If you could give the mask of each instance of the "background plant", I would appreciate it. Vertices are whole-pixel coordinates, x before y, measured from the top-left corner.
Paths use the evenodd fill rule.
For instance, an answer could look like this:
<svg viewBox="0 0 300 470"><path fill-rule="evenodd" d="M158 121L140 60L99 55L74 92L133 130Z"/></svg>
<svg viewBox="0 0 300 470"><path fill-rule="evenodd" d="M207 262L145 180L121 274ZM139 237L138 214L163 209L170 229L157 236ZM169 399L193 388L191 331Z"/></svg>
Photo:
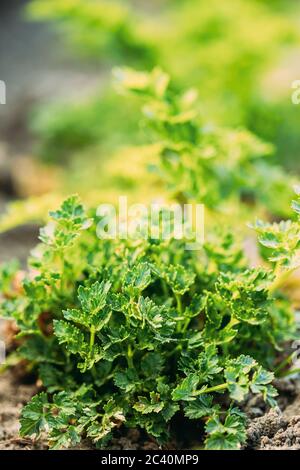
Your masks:
<svg viewBox="0 0 300 470"><path fill-rule="evenodd" d="M80 0L64 1L34 0L29 9L30 17L51 21L76 48L102 64L99 70L102 77L106 69L103 65L127 64L149 69L158 64L171 74L175 81L181 87L195 86L199 93L202 113L207 120L222 126L233 126L242 125L261 137L275 144L277 149L277 161L292 168L297 166L298 141L297 136L297 107L290 105L290 86L298 72L293 65L295 59L294 52L299 43L299 37L296 19L299 13L296 3L292 1L280 2L266 2L258 0L230 0L222 5L216 0L209 4L203 0L169 2L165 1L152 2L150 7L143 3L96 0ZM80 130L82 141L88 147L92 142L84 120L67 112L64 106L42 115L47 116L40 124L39 113L35 121L35 127L41 137L43 154L55 159L56 153L51 146L52 139L61 137L71 129L74 135ZM89 128L95 128L95 121L101 122L101 104L106 102L106 90L99 96L95 97L97 115L92 116L88 109L96 109L91 102L86 104L86 113L90 124ZM283 77L279 88L277 77L282 68L290 70L291 77ZM62 144L68 153L74 150L65 138L57 150L59 156ZM93 134L93 143L103 141L99 125L99 134ZM112 124L110 131L113 136L116 126Z"/></svg>
<svg viewBox="0 0 300 470"><path fill-rule="evenodd" d="M203 122L199 109L201 105L196 90L178 91L170 81L170 77L158 68L154 69L151 73L137 72L131 69L115 69L116 84L121 91L130 91L139 97L143 103L144 126L148 132L152 155L156 153L159 161L156 170L167 186L181 202L203 202L207 208L228 210L231 204L236 208L243 203L267 207L272 215L290 215L289 202L292 196L292 180L279 167L274 164L273 147L242 128L236 130L214 126L210 126Z"/></svg>

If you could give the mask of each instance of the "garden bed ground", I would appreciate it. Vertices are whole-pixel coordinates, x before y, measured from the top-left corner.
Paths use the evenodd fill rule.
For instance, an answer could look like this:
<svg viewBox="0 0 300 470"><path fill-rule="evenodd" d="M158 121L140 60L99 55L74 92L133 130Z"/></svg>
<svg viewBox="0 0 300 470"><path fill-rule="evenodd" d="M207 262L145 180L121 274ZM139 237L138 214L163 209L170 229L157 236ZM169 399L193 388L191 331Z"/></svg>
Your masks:
<svg viewBox="0 0 300 470"><path fill-rule="evenodd" d="M36 384L24 382L24 378L21 382L16 376L13 371L8 371L0 376L0 450L43 450L47 449L46 441L42 439L38 441L28 438L21 438L19 435L19 418L21 409L27 402L38 390ZM133 450L137 449L146 450L154 450L159 448L154 441L144 439L138 431L132 430L125 435L122 435L112 441L110 448L118 450ZM92 447L88 442L84 442L78 449L91 449Z"/></svg>
<svg viewBox="0 0 300 470"><path fill-rule="evenodd" d="M248 437L247 449L266 450L300 450L300 389L291 381L281 381L277 385L280 391L279 403L280 409L273 410L266 412L263 402L256 399L250 399L245 406L245 410L249 416ZM0 450L24 450L47 449L47 445L44 439L37 441L26 438L20 438L18 431L19 427L19 418L20 412L25 403L37 392L37 386L28 378L19 380L17 368L0 375ZM111 449L126 450L140 449L145 450L154 450L158 448L154 441L148 440L139 432L133 430L114 439L110 447ZM92 449L88 442L81 445L79 449ZM174 449L174 443L169 447Z"/></svg>

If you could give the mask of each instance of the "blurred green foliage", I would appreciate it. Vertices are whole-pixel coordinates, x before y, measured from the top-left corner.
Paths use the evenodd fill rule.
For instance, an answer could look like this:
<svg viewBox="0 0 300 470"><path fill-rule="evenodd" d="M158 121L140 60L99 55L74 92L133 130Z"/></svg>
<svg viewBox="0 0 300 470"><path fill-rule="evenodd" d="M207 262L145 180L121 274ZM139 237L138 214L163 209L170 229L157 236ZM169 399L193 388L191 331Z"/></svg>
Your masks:
<svg viewBox="0 0 300 470"><path fill-rule="evenodd" d="M67 163L74 154L97 144L102 145L102 155L108 148L110 152L119 145L127 142L134 143L138 136L136 132L139 106L133 100L129 101L119 96L112 90L106 89L104 93L100 92L92 97L83 101L68 103L57 102L43 106L34 112L31 122L31 129L36 135L41 136L38 152L45 161Z"/></svg>
<svg viewBox="0 0 300 470"><path fill-rule="evenodd" d="M139 16L134 14L134 11L130 9L126 1L115 1L103 0L99 1L91 0L41 0L34 0L29 7L28 11L31 17L39 19L51 20L56 22L60 30L67 35L68 40L76 47L76 50L86 56L98 57L101 54L105 56L110 60L121 60L125 57L129 59L138 57L145 62L151 61L153 51L151 47L143 33L143 29L139 29Z"/></svg>
<svg viewBox="0 0 300 470"><path fill-rule="evenodd" d="M185 197L204 201L212 211L207 218L215 218L214 209L220 223L228 222L238 230L254 215L273 219L290 217L291 190L296 178L293 171L299 167L298 107L291 104L291 83L298 75L294 59L300 44L297 23L300 11L298 3L292 0L268 2L263 0L228 0L222 3L212 0L209 4L203 0L153 0L150 4L144 1L64 0L32 0L28 9L28 17L52 22L73 49L73 55L87 55L99 66L99 91L93 96L83 100L45 105L33 113L32 128L38 139L37 155L65 169L63 178L57 186L63 194L77 192L92 206L104 198L107 202L116 202L120 194L127 194L130 200L149 202L158 197L167 199ZM42 220L46 208L52 206L52 194L43 198L34 198L9 210L0 225L1 231L28 220ZM127 96L117 95L111 86L110 66L121 63L152 71L148 74L127 71L127 79L142 81L142 88ZM155 85L161 93L158 100L153 103L153 89L144 96L149 105L140 126L139 95L145 95L145 81L152 80L154 63L164 70ZM189 101L197 95L199 99L189 104L190 108L181 112L181 95ZM164 90L168 85L172 76L171 96L164 98ZM162 154L162 148L167 149L167 156ZM132 90L132 82L124 87ZM187 140L185 131L192 132ZM153 124L157 132L153 134Z"/></svg>
<svg viewBox="0 0 300 470"><path fill-rule="evenodd" d="M272 162L273 146L264 142L243 128L233 129L203 125L199 116L198 95L193 88L179 93L174 89L169 76L156 67L151 73L137 72L131 69L124 68L114 70L118 88L129 91L140 97L143 103L144 125L148 129L149 139L157 143L158 163L156 170L162 179L180 202L203 202L207 208L226 211L231 202L237 207L244 203L256 208L257 204L262 203L274 216L290 216L290 200L292 196L292 179L287 176Z"/></svg>
<svg viewBox="0 0 300 470"><path fill-rule="evenodd" d="M166 70L180 87L195 86L199 93L202 114L207 120L221 125L232 126L242 125L278 146L277 160L291 168L297 166L299 139L297 129L297 109L291 105L289 97L292 77L282 81L279 93L269 74L280 70L282 60L298 45L300 38L297 21L299 6L292 0L280 1L248 0L228 0L224 2L199 0L163 1L143 2L112 0L32 0L28 11L31 18L52 21L68 43L73 45L75 54L83 54L90 57L99 64L99 74L106 75L107 65L127 64L149 69L158 64ZM134 119L134 111L126 114L126 119L122 119L122 105L104 85L101 95L76 109L73 105L54 108L36 115L33 126L40 138L42 146L41 153L56 162L63 155L73 152L75 146L80 149L103 140L103 115L107 116L104 139L113 143L114 136L135 134L134 129L128 129L128 120ZM53 142L59 143L53 149Z"/></svg>

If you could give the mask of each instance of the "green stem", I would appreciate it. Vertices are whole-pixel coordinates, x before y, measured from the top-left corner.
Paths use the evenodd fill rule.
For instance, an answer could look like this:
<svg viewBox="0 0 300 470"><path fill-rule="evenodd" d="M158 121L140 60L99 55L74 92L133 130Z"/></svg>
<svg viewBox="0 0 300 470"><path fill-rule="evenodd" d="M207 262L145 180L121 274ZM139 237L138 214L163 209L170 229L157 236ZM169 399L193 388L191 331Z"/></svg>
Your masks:
<svg viewBox="0 0 300 470"><path fill-rule="evenodd" d="M97 387L101 387L102 386L108 382L113 378L115 374L113 373L116 371L112 372L112 373L108 375L103 379L99 382L97 382Z"/></svg>
<svg viewBox="0 0 300 470"><path fill-rule="evenodd" d="M59 254L61 263L61 274L60 287L60 291L61 295L63 295L65 290L65 261L64 250L60 250Z"/></svg>
<svg viewBox="0 0 300 470"><path fill-rule="evenodd" d="M180 317L182 317L183 312L182 299L180 295L179 294L175 294L175 297L177 305L177 309ZM180 319L181 321L178 321L176 329L178 333L181 331L182 324L182 319Z"/></svg>
<svg viewBox="0 0 300 470"><path fill-rule="evenodd" d="M97 372L95 366L95 365L89 370L91 370L91 374L95 382L97 379Z"/></svg>
<svg viewBox="0 0 300 470"><path fill-rule="evenodd" d="M237 319L233 317L232 317L230 321L226 326L225 328L228 330L231 330L233 326L235 326L241 322Z"/></svg>
<svg viewBox="0 0 300 470"><path fill-rule="evenodd" d="M128 345L127 354L127 359L128 367L130 368L134 368L133 359L133 354L135 353L133 353L131 345Z"/></svg>
<svg viewBox="0 0 300 470"><path fill-rule="evenodd" d="M170 351L165 353L165 357L168 358L172 357L174 355L179 351L181 351L183 346L181 345L183 344L180 344L175 347L175 348Z"/></svg>
<svg viewBox="0 0 300 470"><path fill-rule="evenodd" d="M175 294L175 295L177 306L178 311L181 316L183 312L182 300L180 295L179 294Z"/></svg>
<svg viewBox="0 0 300 470"><path fill-rule="evenodd" d="M300 373L300 368L294 368L296 369L291 369L282 374L280 374L280 378L284 378L294 374L296 374Z"/></svg>
<svg viewBox="0 0 300 470"><path fill-rule="evenodd" d="M163 293L166 298L170 297L169 296L168 288L166 282L165 283L164 279L162 279L161 282Z"/></svg>
<svg viewBox="0 0 300 470"><path fill-rule="evenodd" d="M275 376L280 376L282 375L278 374L284 367L290 364L293 359L294 355L295 357L296 352L295 351L292 353L281 362L276 368L274 372Z"/></svg>
<svg viewBox="0 0 300 470"><path fill-rule="evenodd" d="M218 391L224 390L228 388L228 384L226 383L225 383L209 388L207 388L203 390L198 391L193 394L194 396L198 396L204 394L213 392Z"/></svg>
<svg viewBox="0 0 300 470"><path fill-rule="evenodd" d="M189 316L185 321L183 328L182 327L182 332L185 333L190 323L191 319Z"/></svg>
<svg viewBox="0 0 300 470"><path fill-rule="evenodd" d="M90 339L89 350L91 354L92 350L92 349L94 345L95 339L95 337L96 331L94 326L92 326L90 330Z"/></svg>

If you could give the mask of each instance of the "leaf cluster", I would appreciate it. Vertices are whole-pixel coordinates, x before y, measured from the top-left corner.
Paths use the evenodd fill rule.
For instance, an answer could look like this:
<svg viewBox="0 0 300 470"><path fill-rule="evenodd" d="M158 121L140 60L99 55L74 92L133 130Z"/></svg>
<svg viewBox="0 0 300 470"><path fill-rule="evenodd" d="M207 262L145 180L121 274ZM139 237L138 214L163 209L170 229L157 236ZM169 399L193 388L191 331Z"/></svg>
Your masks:
<svg viewBox="0 0 300 470"><path fill-rule="evenodd" d="M274 151L273 146L265 142L248 131L242 128L235 130L228 128L204 125L201 116L201 108L198 98L198 93L194 88L184 91L178 90L171 81L169 76L159 68L155 68L149 73L137 71L129 68L119 68L114 71L116 85L119 90L137 95L143 102L144 127L159 156L159 166L151 166L152 171L156 171L176 198L182 202L193 201L204 203L210 209L226 209L231 202L236 205L242 203L259 205L264 204L271 213L281 215L286 212L286 206L282 212L282 205L275 205L273 198L279 190L285 202L293 196L289 189L291 181L284 178L279 168L270 164L269 160Z"/></svg>
<svg viewBox="0 0 300 470"><path fill-rule="evenodd" d="M18 293L14 288L15 270L13 265L2 268L0 281L3 291L11 294L1 298L1 312L17 322L21 344L19 353L31 363L42 381L44 390L22 409L21 434L35 436L47 431L51 448L72 447L85 438L91 439L97 446L104 446L120 427L139 427L152 436L163 446L174 433L175 416L202 422L207 448L239 449L245 441L245 417L239 407L249 393L261 395L270 406L275 406L276 390L272 387L274 363L278 349L295 334L295 326L290 308L270 292L275 277L269 270L249 268L232 236L223 235L215 245L208 242L198 251L186 251L184 240L137 239L121 240L99 239L96 233L97 216L94 210L86 211L75 195L65 200L57 211L51 212L51 226L41 230L41 243L33 254L28 272Z"/></svg>

